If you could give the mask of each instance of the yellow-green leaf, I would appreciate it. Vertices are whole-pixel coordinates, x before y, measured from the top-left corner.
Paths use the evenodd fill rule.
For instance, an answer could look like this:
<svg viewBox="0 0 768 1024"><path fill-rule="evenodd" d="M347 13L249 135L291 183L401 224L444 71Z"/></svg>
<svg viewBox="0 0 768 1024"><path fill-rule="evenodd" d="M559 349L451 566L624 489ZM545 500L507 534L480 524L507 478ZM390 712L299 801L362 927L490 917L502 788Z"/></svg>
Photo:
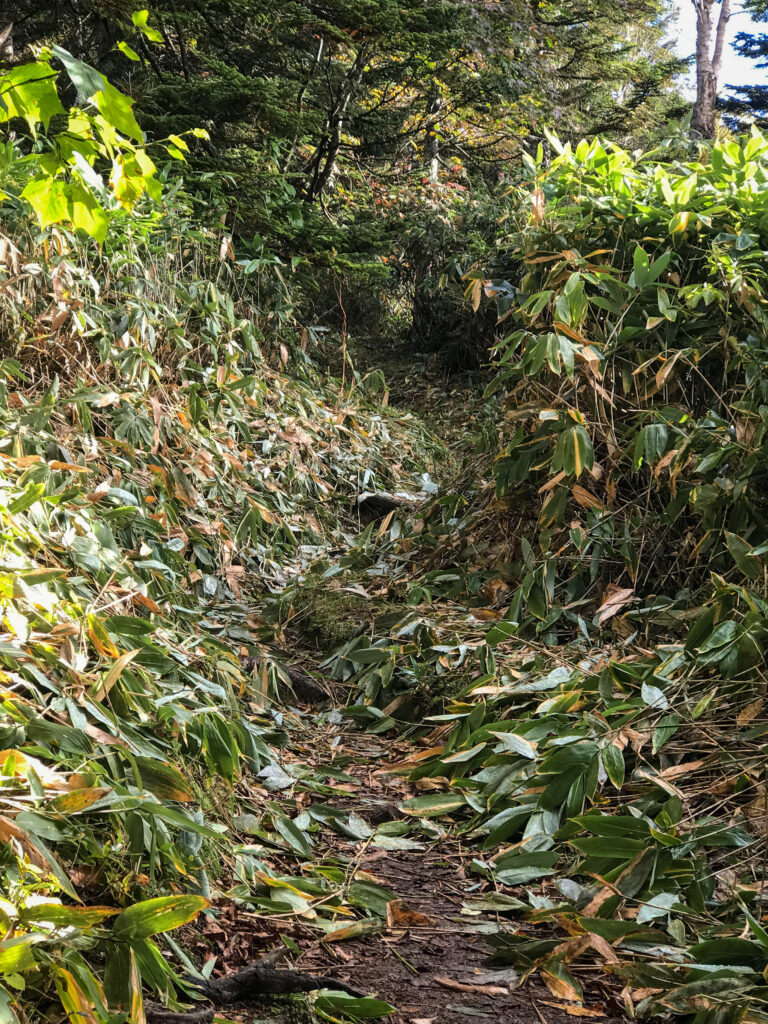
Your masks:
<svg viewBox="0 0 768 1024"><path fill-rule="evenodd" d="M198 913L209 905L209 901L200 896L190 895L182 895L153 898L134 905L122 911L115 921L112 932L113 938L127 941L146 938L156 934L172 930L194 919Z"/></svg>

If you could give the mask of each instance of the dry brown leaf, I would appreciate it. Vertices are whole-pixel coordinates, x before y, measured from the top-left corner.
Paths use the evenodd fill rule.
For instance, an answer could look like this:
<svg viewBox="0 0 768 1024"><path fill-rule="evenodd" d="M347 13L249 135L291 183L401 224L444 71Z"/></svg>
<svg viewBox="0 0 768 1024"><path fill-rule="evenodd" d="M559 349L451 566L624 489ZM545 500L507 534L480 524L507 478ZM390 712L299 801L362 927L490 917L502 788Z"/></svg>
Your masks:
<svg viewBox="0 0 768 1024"><path fill-rule="evenodd" d="M550 491L565 478L566 473L562 470L538 489L538 494L546 493Z"/></svg>
<svg viewBox="0 0 768 1024"><path fill-rule="evenodd" d="M424 926L431 926L436 923L434 919L411 909L403 899L396 899L388 902L386 906L386 919L388 928L406 928Z"/></svg>
<svg viewBox="0 0 768 1024"><path fill-rule="evenodd" d="M544 220L545 200L544 191L540 188L536 188L531 195L531 202L533 219L535 224L539 224Z"/></svg>
<svg viewBox="0 0 768 1024"><path fill-rule="evenodd" d="M631 636L636 633L636 627L625 617L617 617L612 620L611 625L612 630L623 640L627 640Z"/></svg>
<svg viewBox="0 0 768 1024"><path fill-rule="evenodd" d="M666 453L656 464L653 470L654 477L658 480L661 473L664 469L668 468L678 453L679 449L673 449Z"/></svg>
<svg viewBox="0 0 768 1024"><path fill-rule="evenodd" d="M472 308L474 312L478 311L481 299L483 282L479 279L476 279L473 284L471 290L471 300Z"/></svg>
<svg viewBox="0 0 768 1024"><path fill-rule="evenodd" d="M602 1010L595 1008L551 1002L544 1000L543 1005L552 1007L570 1016L585 1018L598 1018L605 1017L606 1013Z"/></svg>
<svg viewBox="0 0 768 1024"><path fill-rule="evenodd" d="M152 612L159 615L163 613L158 604L150 598L145 595L137 593L133 596L132 600L146 608Z"/></svg>
<svg viewBox="0 0 768 1024"><path fill-rule="evenodd" d="M605 938L594 933L588 933L589 941L590 945L596 952L600 954L607 963L620 963L619 958L612 946Z"/></svg>
<svg viewBox="0 0 768 1024"><path fill-rule="evenodd" d="M762 712L765 702L763 698L759 698L745 707L737 716L737 725L740 726L748 725Z"/></svg>
<svg viewBox="0 0 768 1024"><path fill-rule="evenodd" d="M660 993L663 989L647 987L649 988L630 989L630 994L634 1002L639 1002L653 995Z"/></svg>
<svg viewBox="0 0 768 1024"><path fill-rule="evenodd" d="M576 500L578 504L585 508L602 510L604 506L602 502L588 490L582 486L577 484L572 488L571 493L572 497Z"/></svg>
<svg viewBox="0 0 768 1024"><path fill-rule="evenodd" d="M97 743L109 746L120 746L130 750L129 744L121 738L116 737L95 726L87 723L83 730L83 732Z"/></svg>
<svg viewBox="0 0 768 1024"><path fill-rule="evenodd" d="M666 780L677 778L690 772L695 771L702 767L706 762L703 758L695 761L687 762L681 764L668 767L659 772L658 776Z"/></svg>
<svg viewBox="0 0 768 1024"><path fill-rule="evenodd" d="M596 622L600 626L617 614L627 605L631 602L634 597L634 590L630 588L622 588L612 584L608 584L605 589L602 602L596 616Z"/></svg>
<svg viewBox="0 0 768 1024"><path fill-rule="evenodd" d="M672 372L677 361L683 355L683 350L679 349L672 357L665 359L661 367L657 372L655 378L657 387L661 388L667 380Z"/></svg>
<svg viewBox="0 0 768 1024"><path fill-rule="evenodd" d="M14 839L25 852L30 862L39 868L44 869L46 865L45 861L37 849L32 843L27 834L10 819L4 816L0 816L0 841L7 843Z"/></svg>
<svg viewBox="0 0 768 1024"><path fill-rule="evenodd" d="M558 959L566 963L570 962L580 957L590 947L590 935L584 932L566 940L559 944L553 952L557 954Z"/></svg>

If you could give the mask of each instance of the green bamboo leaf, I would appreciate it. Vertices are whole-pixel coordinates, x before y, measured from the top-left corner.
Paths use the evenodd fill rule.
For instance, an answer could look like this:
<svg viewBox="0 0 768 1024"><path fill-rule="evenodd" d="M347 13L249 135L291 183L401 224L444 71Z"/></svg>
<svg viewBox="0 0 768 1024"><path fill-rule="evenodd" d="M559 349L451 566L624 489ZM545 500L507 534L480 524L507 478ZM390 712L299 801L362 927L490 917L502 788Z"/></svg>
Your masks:
<svg viewBox="0 0 768 1024"><path fill-rule="evenodd" d="M124 941L147 938L153 935L172 930L192 920L209 905L209 901L200 896L184 895L159 897L141 902L123 910L115 920L112 929L112 937Z"/></svg>
<svg viewBox="0 0 768 1024"><path fill-rule="evenodd" d="M610 744L603 749L601 754L603 765L610 781L616 789L620 790L623 784L625 775L625 765L622 750L616 744Z"/></svg>
<svg viewBox="0 0 768 1024"><path fill-rule="evenodd" d="M458 794L430 794L409 799L399 805L401 810L407 814L426 817L431 817L449 813L466 805L466 801L464 797Z"/></svg>

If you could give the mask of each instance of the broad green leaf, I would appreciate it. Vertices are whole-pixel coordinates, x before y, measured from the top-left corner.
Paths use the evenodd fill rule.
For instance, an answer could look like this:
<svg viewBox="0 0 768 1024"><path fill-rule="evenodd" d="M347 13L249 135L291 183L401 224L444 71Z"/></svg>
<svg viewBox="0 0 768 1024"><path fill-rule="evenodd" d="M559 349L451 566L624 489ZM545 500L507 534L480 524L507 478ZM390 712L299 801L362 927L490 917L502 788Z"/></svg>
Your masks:
<svg viewBox="0 0 768 1024"><path fill-rule="evenodd" d="M126 941L148 938L153 935L172 930L192 920L209 905L209 901L200 896L184 895L159 897L135 904L122 911L113 923L112 938Z"/></svg>
<svg viewBox="0 0 768 1024"><path fill-rule="evenodd" d="M111 83L105 81L102 89L95 93L94 99L99 111L107 122L126 137L142 142L144 137L132 109L134 101L129 97L115 88Z"/></svg>
<svg viewBox="0 0 768 1024"><path fill-rule="evenodd" d="M511 732L492 732L489 734L500 740L502 747L511 752L522 756L529 759L535 759L537 755L537 744L530 741L521 736Z"/></svg>
<svg viewBox="0 0 768 1024"><path fill-rule="evenodd" d="M370 1019L383 1017L396 1012L395 1008L384 1001L370 997L359 998L340 992L325 992L316 998L315 1003L318 1008L326 1013L333 1014L340 1013L350 1016L354 1019Z"/></svg>
<svg viewBox="0 0 768 1024"><path fill-rule="evenodd" d="M33 954L33 945L41 937L32 935L23 935L13 938L6 938L0 942L0 975L16 974L35 965L35 958Z"/></svg>
<svg viewBox="0 0 768 1024"><path fill-rule="evenodd" d="M194 793L189 782L178 768L169 763L142 756L136 756L135 761L143 787L159 799L180 802L188 802L194 799Z"/></svg>
<svg viewBox="0 0 768 1024"><path fill-rule="evenodd" d="M466 802L464 797L458 794L431 794L413 798L404 801L399 805L401 810L410 815L429 817L446 814L465 806Z"/></svg>
<svg viewBox="0 0 768 1024"><path fill-rule="evenodd" d="M624 781L625 773L625 766L624 757L620 747L614 744L610 744L603 748L601 755L606 774L613 785L616 789L621 790Z"/></svg>
<svg viewBox="0 0 768 1024"><path fill-rule="evenodd" d="M25 923L34 923L45 922L57 927L75 927L83 930L87 930L103 922L109 917L119 913L118 909L103 906L87 907L68 906L55 903L42 903L23 908L19 912L19 919Z"/></svg>
<svg viewBox="0 0 768 1024"><path fill-rule="evenodd" d="M276 815L273 820L274 827L288 843L294 851L306 857L311 856L312 850L312 844L308 836L301 830L290 819L283 815Z"/></svg>
<svg viewBox="0 0 768 1024"><path fill-rule="evenodd" d="M86 99L90 99L105 88L106 80L103 75L87 64L76 58L64 48L55 44L52 48L53 55L62 62L69 77L80 95Z"/></svg>
<svg viewBox="0 0 768 1024"><path fill-rule="evenodd" d="M30 64L25 63L0 74L0 124L15 117L24 118L33 134L39 124L47 131L51 117L65 112L59 99L55 82L56 74L47 61L37 61Z"/></svg>
<svg viewBox="0 0 768 1024"><path fill-rule="evenodd" d="M123 53L130 61L141 61L139 56L125 41L120 41L116 44L119 51Z"/></svg>
<svg viewBox="0 0 768 1024"><path fill-rule="evenodd" d="M132 20L134 24L149 41L163 43L162 33L148 25L149 10L145 9L132 12Z"/></svg>

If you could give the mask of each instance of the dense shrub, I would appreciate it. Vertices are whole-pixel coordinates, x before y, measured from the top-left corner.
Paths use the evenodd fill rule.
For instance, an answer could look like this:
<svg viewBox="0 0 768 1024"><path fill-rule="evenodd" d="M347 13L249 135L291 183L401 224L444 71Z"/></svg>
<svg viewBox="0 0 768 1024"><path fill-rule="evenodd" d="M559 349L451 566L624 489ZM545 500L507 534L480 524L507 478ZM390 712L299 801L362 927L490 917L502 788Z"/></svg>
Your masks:
<svg viewBox="0 0 768 1024"><path fill-rule="evenodd" d="M712 571L737 582L763 582L768 535L766 432L767 424L765 249L768 239L768 140L755 131L743 140L718 143L708 154L678 152L675 145L636 157L606 142L582 142L575 151L552 140L559 153L549 168L530 160L531 184L513 197L528 213L506 240L511 268L524 263L525 275L518 285L502 279L474 282L473 289L492 296L509 331L496 347L495 389L507 389L509 430L495 468L498 493L538 504L537 526L521 541L520 581L508 619L552 636L567 623L576 629L617 586L644 599L642 608L629 613L634 625L669 621L669 612L706 597ZM729 667L742 669L760 656L749 644Z"/></svg>

